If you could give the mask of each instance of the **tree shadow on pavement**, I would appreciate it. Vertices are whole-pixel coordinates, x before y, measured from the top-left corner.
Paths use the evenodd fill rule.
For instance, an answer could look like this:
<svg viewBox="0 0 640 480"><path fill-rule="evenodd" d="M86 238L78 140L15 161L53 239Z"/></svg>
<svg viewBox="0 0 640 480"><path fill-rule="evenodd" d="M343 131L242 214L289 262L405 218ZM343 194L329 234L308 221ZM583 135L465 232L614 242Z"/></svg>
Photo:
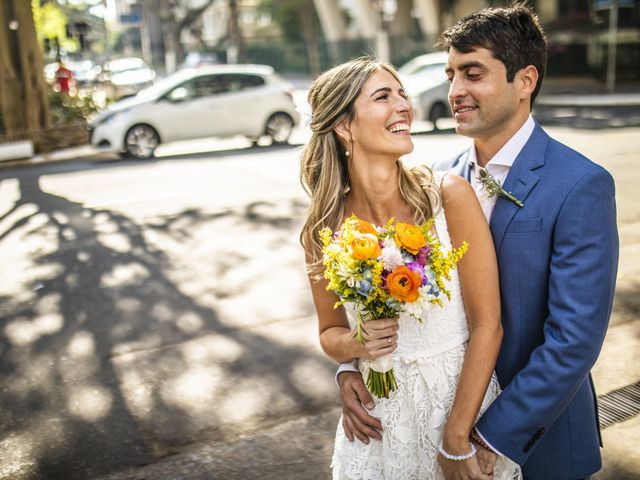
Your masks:
<svg viewBox="0 0 640 480"><path fill-rule="evenodd" d="M37 175L18 180L19 198L5 211L0 211L0 246L10 246L18 255L1 261L15 269L15 285L1 296L0 311L0 449L5 453L0 461L0 479L85 479L148 463L177 451L183 445L205 440L224 440L246 429L277 422L281 417L326 408L336 397L329 387L335 367L305 336L317 335L315 326L300 332L298 326L309 324L310 306L300 289L286 284L287 276L298 267L295 233L303 204L293 201L278 205L257 202L243 209L212 213L192 210L140 224L116 210L90 208L43 190ZM228 233L236 229L248 238L239 239ZM242 241L257 243L252 251ZM286 265L278 265L281 250Z"/></svg>

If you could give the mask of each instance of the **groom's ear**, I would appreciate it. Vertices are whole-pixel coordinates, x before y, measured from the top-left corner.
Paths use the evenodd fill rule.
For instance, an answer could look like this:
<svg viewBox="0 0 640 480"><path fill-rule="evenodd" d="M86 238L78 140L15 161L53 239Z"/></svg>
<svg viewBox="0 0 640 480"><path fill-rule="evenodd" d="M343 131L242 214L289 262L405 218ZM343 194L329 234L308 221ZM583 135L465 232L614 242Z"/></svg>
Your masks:
<svg viewBox="0 0 640 480"><path fill-rule="evenodd" d="M521 94L521 99L529 99L532 95L535 90L539 76L538 72L535 66L529 65L518 71L516 75L516 79L519 85Z"/></svg>

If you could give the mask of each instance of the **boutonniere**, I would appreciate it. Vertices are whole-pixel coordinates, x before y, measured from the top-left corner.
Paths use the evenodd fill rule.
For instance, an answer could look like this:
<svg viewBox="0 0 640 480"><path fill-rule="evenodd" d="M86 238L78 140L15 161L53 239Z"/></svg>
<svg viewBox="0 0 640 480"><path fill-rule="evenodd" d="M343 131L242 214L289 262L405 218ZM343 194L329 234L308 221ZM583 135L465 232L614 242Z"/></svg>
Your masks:
<svg viewBox="0 0 640 480"><path fill-rule="evenodd" d="M479 175L477 179L482 185L485 195L489 199L493 199L498 196L502 196L515 203L519 208L524 206L523 202L516 197L511 193L506 191L500 184L500 182L493 177L485 168L479 168Z"/></svg>

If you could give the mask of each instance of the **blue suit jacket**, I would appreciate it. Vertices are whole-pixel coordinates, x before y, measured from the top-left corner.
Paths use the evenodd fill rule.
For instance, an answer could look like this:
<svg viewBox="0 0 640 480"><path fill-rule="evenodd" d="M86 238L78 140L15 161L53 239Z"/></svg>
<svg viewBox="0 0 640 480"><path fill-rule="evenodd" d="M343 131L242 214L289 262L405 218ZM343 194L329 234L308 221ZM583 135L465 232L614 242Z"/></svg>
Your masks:
<svg viewBox="0 0 640 480"><path fill-rule="evenodd" d="M497 199L490 225L498 260L504 338L495 370L503 391L478 422L478 428L493 446L522 466L525 478L558 480L583 478L601 469L600 442L596 399L589 373L599 354L605 335L611 310L618 262L618 241L613 179L609 173L580 154L551 138L537 124L530 138L516 159L503 185L505 189L524 202L522 209L503 197ZM469 180L468 151L451 161L435 163L434 170L448 170Z"/></svg>

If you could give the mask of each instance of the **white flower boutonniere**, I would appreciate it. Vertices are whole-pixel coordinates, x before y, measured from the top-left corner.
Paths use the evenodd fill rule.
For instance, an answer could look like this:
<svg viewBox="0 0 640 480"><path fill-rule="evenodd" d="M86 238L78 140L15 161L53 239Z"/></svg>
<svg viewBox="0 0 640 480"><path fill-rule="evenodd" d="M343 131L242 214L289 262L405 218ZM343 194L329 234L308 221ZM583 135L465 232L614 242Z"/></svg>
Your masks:
<svg viewBox="0 0 640 480"><path fill-rule="evenodd" d="M492 199L498 196L502 196L515 203L519 208L524 206L523 202L516 197L511 193L506 191L494 177L484 168L479 168L479 175L477 179L482 185L487 198Z"/></svg>

